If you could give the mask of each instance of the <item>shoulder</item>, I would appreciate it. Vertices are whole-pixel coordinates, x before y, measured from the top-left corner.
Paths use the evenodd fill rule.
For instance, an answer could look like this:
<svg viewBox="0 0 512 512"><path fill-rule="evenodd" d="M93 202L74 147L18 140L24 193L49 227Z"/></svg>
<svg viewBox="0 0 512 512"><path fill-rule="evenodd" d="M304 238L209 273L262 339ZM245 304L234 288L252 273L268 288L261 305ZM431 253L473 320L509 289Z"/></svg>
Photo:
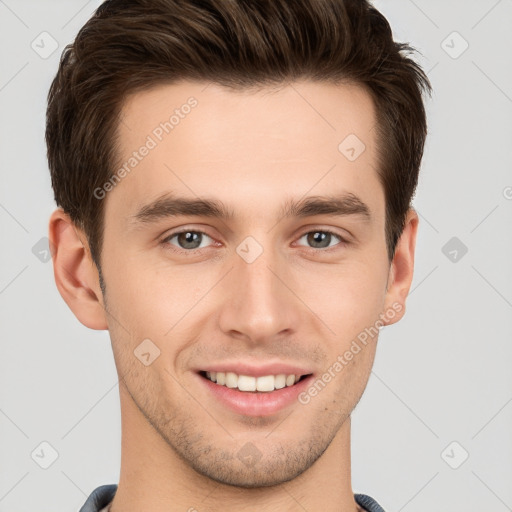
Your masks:
<svg viewBox="0 0 512 512"><path fill-rule="evenodd" d="M362 507L365 512L385 512L378 502L371 497L365 494L359 494L353 494L357 504Z"/></svg>
<svg viewBox="0 0 512 512"><path fill-rule="evenodd" d="M112 500L117 490L117 484L109 484L100 486L93 490L82 507L79 512L101 512Z"/></svg>

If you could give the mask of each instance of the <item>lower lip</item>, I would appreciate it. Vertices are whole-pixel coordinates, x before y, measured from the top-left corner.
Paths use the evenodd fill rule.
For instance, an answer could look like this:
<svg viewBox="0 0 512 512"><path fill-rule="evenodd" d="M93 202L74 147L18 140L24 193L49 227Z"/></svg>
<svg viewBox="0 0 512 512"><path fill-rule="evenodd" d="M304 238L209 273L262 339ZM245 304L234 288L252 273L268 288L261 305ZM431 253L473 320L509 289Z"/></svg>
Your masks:
<svg viewBox="0 0 512 512"><path fill-rule="evenodd" d="M298 395L308 387L313 379L313 375L304 378L294 385L270 392L246 392L240 391L236 388L229 388L223 385L219 385L197 373L197 375L200 380L220 402L235 412L239 414L250 416L268 416L278 412L293 403L298 401Z"/></svg>

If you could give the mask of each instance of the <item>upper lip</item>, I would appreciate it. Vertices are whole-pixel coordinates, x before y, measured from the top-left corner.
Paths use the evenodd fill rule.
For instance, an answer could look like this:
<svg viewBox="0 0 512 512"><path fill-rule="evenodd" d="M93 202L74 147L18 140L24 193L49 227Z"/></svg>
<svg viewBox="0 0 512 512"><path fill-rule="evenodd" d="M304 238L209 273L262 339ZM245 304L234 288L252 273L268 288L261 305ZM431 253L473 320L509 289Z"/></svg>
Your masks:
<svg viewBox="0 0 512 512"><path fill-rule="evenodd" d="M214 372L232 372L238 375L244 375L258 377L270 375L277 375L282 374L289 375L293 374L302 376L313 373L312 370L306 368L298 365L281 362L268 363L264 364L259 364L239 361L241 362L210 363L196 370L199 372L203 371Z"/></svg>

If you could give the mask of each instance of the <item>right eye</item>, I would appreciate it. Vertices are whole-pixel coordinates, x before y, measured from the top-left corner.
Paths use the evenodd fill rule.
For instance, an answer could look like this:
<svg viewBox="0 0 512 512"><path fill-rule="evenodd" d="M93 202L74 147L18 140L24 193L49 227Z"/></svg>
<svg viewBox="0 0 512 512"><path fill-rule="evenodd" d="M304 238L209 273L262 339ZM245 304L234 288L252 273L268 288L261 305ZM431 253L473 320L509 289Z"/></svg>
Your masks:
<svg viewBox="0 0 512 512"><path fill-rule="evenodd" d="M212 240L206 233L196 230L187 229L172 233L167 236L162 241L163 244L176 246L178 250L190 252L190 251L203 248L207 246L207 244L203 244L205 238ZM172 242L175 238L176 243Z"/></svg>

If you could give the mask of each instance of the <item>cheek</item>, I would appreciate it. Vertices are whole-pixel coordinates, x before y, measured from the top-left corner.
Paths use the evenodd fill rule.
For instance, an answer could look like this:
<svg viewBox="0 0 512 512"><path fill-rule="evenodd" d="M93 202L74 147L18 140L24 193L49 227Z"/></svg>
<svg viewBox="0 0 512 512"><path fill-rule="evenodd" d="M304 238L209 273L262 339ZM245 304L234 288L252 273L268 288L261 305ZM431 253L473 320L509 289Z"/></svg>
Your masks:
<svg viewBox="0 0 512 512"><path fill-rule="evenodd" d="M374 324L382 310L385 298L385 273L380 269L361 263L352 263L345 265L335 266L333 265L315 273L311 272L304 272L301 288L305 303L334 331L336 338L341 341L355 336L366 327Z"/></svg>
<svg viewBox="0 0 512 512"><path fill-rule="evenodd" d="M193 266L171 266L168 262L162 261L151 263L142 259L131 258L123 261L119 259L116 265L110 265L109 274L105 274L108 306L116 320L125 327L126 331L119 332L124 338L128 337L127 330L134 339L134 343L147 338L154 340L156 344L164 350L170 340L191 318L201 313L207 292L215 285L218 278L214 271L202 270Z"/></svg>

